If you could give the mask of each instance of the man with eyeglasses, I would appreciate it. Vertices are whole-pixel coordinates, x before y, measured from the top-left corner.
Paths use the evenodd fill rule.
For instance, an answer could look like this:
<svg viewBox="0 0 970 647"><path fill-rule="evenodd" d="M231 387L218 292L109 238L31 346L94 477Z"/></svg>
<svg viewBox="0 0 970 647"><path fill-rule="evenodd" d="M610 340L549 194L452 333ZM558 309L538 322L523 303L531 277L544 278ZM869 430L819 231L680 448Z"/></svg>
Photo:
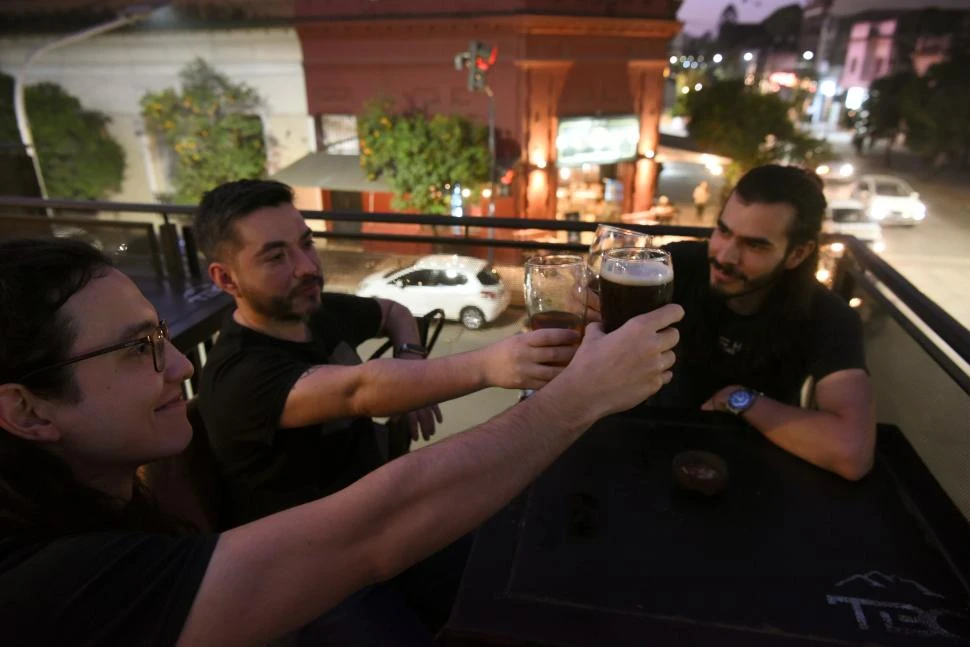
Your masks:
<svg viewBox="0 0 970 647"><path fill-rule="evenodd" d="M599 417L627 409L669 381L681 309L674 305L638 318L608 336L591 325L571 364L532 398L472 430L390 462L338 492L218 534L198 532L164 513L136 472L139 466L182 453L193 437L181 386L192 374L192 364L171 344L154 308L132 281L92 246L69 240L0 241L0 634L4 647L51 645L259 645L271 644L430 645L433 637L396 604L392 587L377 587L476 527L518 494ZM353 609L370 609L354 633L345 621L350 597ZM555 331L560 338L578 341L570 331ZM337 622L321 625L312 619L329 617ZM361 599L378 600L369 608Z"/></svg>

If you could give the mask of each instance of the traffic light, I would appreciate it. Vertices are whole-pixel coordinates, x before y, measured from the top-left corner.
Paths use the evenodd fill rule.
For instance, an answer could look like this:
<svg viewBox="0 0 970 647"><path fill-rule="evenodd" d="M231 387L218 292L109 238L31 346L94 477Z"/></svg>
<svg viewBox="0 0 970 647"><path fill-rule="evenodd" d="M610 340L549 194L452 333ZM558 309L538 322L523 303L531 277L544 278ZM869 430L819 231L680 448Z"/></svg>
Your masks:
<svg viewBox="0 0 970 647"><path fill-rule="evenodd" d="M487 84L487 73L497 60L498 48L489 46L478 41L471 41L467 52L460 53L455 59L456 67L462 66L468 68L468 91L483 91Z"/></svg>

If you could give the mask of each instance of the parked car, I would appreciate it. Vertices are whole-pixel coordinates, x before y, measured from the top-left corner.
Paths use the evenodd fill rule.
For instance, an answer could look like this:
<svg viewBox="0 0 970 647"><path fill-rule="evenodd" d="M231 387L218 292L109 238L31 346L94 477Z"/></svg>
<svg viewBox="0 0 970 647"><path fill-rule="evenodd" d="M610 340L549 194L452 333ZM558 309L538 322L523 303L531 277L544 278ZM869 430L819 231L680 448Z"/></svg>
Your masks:
<svg viewBox="0 0 970 647"><path fill-rule="evenodd" d="M486 262L480 259L455 255L431 255L422 258L409 267L371 274L361 281L356 292L357 296L384 298L398 302L406 307L416 316L420 316L439 307L443 310L447 319L459 321L467 328L474 330L498 318L509 304L510 294L496 270Z"/></svg>
<svg viewBox="0 0 970 647"><path fill-rule="evenodd" d="M868 219L866 215L864 206L860 201L849 199L845 200L833 200L829 202L823 225L823 232L853 236L866 244L877 253L885 251L886 247L883 239L881 225ZM833 251L842 252L841 248Z"/></svg>
<svg viewBox="0 0 970 647"><path fill-rule="evenodd" d="M871 220L885 226L894 225L914 226L926 218L926 207L912 187L902 179L887 175L863 175L853 188L852 197L863 203L866 215Z"/></svg>

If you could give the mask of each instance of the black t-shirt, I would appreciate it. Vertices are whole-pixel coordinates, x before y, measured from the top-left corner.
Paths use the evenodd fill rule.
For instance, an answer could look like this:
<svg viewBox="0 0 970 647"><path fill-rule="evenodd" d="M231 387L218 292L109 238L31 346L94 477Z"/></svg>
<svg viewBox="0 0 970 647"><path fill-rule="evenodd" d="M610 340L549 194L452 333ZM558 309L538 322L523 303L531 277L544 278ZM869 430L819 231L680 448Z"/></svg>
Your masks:
<svg viewBox="0 0 970 647"><path fill-rule="evenodd" d="M201 375L199 406L225 485L227 526L235 526L330 494L346 487L384 462L369 418L342 419L295 429L280 429L278 423L292 386L309 367L322 364L360 364L355 347L378 334L382 315L377 301L348 295L324 293L321 307L310 320L312 340L304 343L281 340L238 325L229 313Z"/></svg>
<svg viewBox="0 0 970 647"><path fill-rule="evenodd" d="M64 537L49 542L39 542L17 538L0 538L0 641L5 647L44 645L124 646L174 645L179 637L217 542L217 536L174 536L129 532L106 532Z"/></svg>
<svg viewBox="0 0 970 647"><path fill-rule="evenodd" d="M693 241L668 244L674 267L674 301L685 308L685 318L678 326L682 335L672 382L651 403L661 406L698 407L724 386L736 384L755 389L778 401L794 405L799 404L801 388L808 376L817 381L841 369L866 369L861 321L856 313L839 297L820 284L814 283L805 315L785 326L773 325L763 310L748 317L736 314L710 294L706 243Z"/></svg>

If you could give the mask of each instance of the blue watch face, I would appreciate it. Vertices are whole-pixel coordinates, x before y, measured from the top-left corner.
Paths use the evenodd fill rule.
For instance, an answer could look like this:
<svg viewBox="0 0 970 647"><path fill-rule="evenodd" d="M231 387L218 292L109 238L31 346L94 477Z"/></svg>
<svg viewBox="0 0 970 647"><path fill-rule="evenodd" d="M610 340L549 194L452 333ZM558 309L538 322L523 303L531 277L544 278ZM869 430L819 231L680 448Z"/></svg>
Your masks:
<svg viewBox="0 0 970 647"><path fill-rule="evenodd" d="M728 402L731 407L735 409L743 409L749 406L754 398L754 394L746 390L739 390L732 393L728 398Z"/></svg>

